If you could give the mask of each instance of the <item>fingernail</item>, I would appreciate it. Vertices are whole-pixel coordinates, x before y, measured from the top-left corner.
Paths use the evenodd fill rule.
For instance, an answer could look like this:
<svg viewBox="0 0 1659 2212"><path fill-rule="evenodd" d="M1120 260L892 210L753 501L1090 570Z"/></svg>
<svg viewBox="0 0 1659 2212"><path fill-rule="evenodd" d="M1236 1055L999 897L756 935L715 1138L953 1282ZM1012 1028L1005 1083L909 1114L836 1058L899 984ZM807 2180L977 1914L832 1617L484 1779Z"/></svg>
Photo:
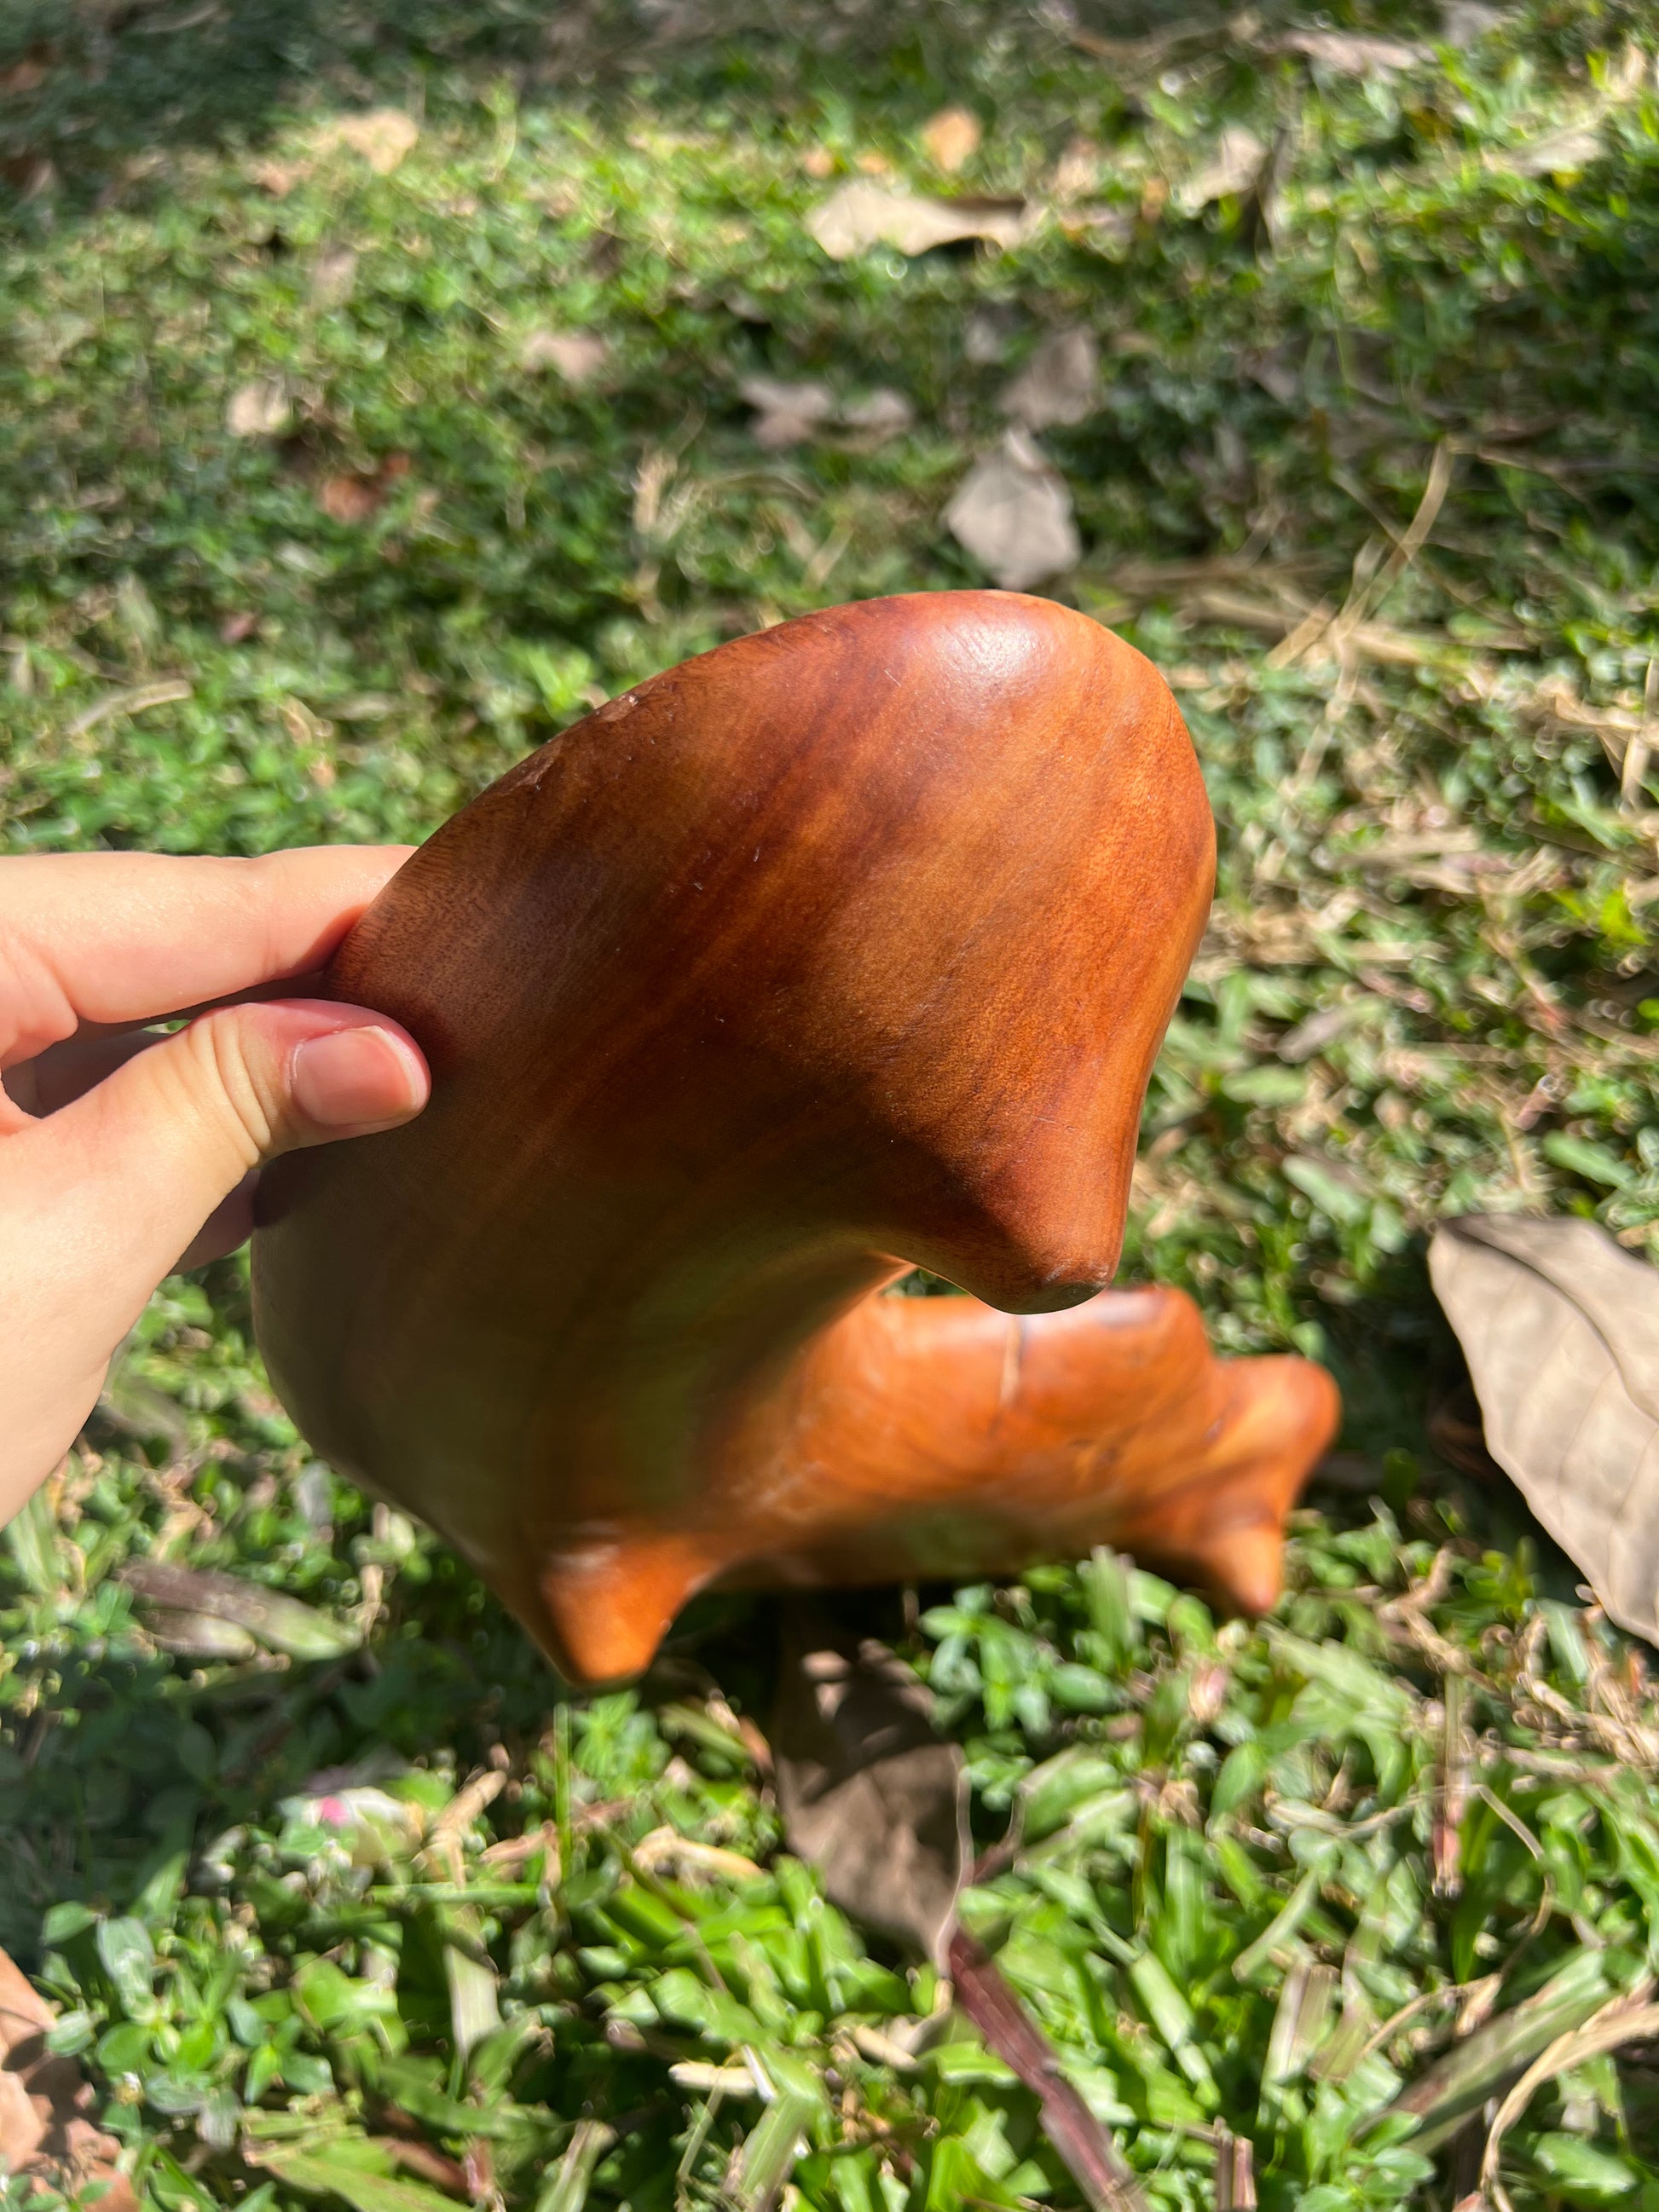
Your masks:
<svg viewBox="0 0 1659 2212"><path fill-rule="evenodd" d="M293 1101L299 1112L315 1126L330 1129L374 1128L408 1119L425 1103L428 1088L425 1071L401 1040L382 1027L366 1025L336 1031L306 1041L295 1051L291 1080Z"/></svg>

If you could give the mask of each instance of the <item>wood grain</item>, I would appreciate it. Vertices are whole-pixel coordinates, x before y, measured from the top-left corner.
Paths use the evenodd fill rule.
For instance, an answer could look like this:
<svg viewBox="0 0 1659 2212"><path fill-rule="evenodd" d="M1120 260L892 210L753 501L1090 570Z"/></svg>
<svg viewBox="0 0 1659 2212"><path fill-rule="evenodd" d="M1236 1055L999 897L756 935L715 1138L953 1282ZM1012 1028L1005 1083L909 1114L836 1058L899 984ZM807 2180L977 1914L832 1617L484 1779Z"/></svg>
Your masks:
<svg viewBox="0 0 1659 2212"><path fill-rule="evenodd" d="M860 1580L993 1572L1110 1540L1200 1575L1237 1603L1272 1597L1283 1514L1334 1419L1329 1379L1304 1362L1213 1363L1192 1308L1171 1291L1097 1296L1116 1265L1144 1085L1206 915L1213 834L1196 760L1169 690L1141 656L1081 615L1017 594L963 592L867 602L808 617L696 658L614 701L532 755L439 831L393 880L336 955L329 988L404 1022L433 1064L433 1103L404 1130L288 1157L266 1173L253 1255L258 1334L278 1390L310 1440L349 1476L420 1513L453 1541L575 1680L611 1679L641 1667L687 1595L714 1580ZM882 1297L884 1285L918 1264L964 1289L973 1302Z"/></svg>

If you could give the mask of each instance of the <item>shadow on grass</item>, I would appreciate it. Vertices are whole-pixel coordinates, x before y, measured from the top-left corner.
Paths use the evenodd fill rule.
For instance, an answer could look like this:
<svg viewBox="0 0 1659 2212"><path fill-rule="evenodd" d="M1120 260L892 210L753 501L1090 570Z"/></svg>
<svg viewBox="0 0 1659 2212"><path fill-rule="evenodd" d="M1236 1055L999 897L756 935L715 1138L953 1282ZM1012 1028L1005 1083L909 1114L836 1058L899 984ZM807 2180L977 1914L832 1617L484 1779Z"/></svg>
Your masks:
<svg viewBox="0 0 1659 2212"><path fill-rule="evenodd" d="M586 4L538 7L525 0L14 0L0 28L0 225L48 197L68 216L118 195L145 156L159 149L243 144L306 106L350 108L388 102L414 106L507 79L520 101L544 103L623 89L648 75L655 95L672 107L763 82L787 97L831 97L844 106L888 117L914 97L919 122L977 48L995 37L1089 54L1116 41L1219 33L1236 9L1206 0L1171 11L1150 0L1085 0L1082 7L1011 10L986 0L586 0ZM1255 13L1266 22L1302 13L1280 0ZM1431 28L1436 11L1417 6L1402 11Z"/></svg>

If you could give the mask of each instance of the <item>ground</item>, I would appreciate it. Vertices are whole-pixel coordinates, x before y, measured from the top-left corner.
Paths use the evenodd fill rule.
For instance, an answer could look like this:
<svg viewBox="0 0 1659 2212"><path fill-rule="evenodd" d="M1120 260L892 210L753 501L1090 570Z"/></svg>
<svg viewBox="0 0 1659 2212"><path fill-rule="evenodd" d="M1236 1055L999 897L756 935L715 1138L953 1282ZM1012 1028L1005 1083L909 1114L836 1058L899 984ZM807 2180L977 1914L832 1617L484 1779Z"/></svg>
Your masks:
<svg viewBox="0 0 1659 2212"><path fill-rule="evenodd" d="M0 816L7 848L258 852L310 839L419 838L513 759L603 698L696 649L835 599L987 580L944 520L957 486L1007 429L1003 396L1047 338L1091 333L1099 380L1035 432L1074 510L1081 557L1043 586L1125 632L1175 685L1210 782L1222 854L1215 915L1151 1087L1126 1268L1191 1289L1224 1349L1301 1348L1337 1370L1348 1429L1291 1546L1290 1595L1252 1631L1106 1559L865 1617L930 1676L972 1768L980 1842L1024 1821L966 1909L1160 2206L1215 2203L1218 2129L1248 2136L1264 2206L1442 2203L1474 2187L1494 2087L1659 1960L1659 1786L1641 1669L1483 1460L1424 1257L1445 1212L1521 1205L1593 1214L1638 1253L1659 1233L1652 922L1658 885L1659 9L1602 3L1139 18L1091 6L659 5L9 0L0 17ZM0 1562L0 1940L40 1978L161 2212L342 2196L361 2212L438 2212L444 2203L759 2205L782 2186L805 2209L1080 2202L1024 2089L965 2033L906 2059L902 2021L931 2009L934 1979L829 1908L779 1839L763 1771L775 1626L763 1600L703 1606L639 1692L570 1700L450 1554L312 1462L258 1372L240 1261L159 1293L86 1438ZM1502 2139L1514 2203L1659 2203L1659 2085L1631 2052L1558 2063ZM1002 238L829 257L809 221L855 179L892 191L996 197ZM118 1568L137 1558L234 1572L314 1609L158 1633ZM741 393L754 378L824 386L794 437ZM731 2071L749 2050L777 2094L764 2108Z"/></svg>

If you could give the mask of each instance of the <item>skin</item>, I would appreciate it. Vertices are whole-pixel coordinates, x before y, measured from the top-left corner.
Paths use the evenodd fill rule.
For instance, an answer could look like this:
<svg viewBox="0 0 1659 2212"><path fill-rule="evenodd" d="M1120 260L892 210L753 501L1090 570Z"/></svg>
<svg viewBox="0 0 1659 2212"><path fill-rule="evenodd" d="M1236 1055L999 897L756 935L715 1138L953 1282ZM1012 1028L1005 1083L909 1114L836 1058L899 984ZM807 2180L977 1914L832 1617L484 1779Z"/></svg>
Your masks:
<svg viewBox="0 0 1659 2212"><path fill-rule="evenodd" d="M422 1109L430 1084L422 1052L401 1025L368 1010L306 995L305 986L408 854L408 848L329 847L240 860L104 854L0 860L0 1524L10 1517L60 1462L96 1402L112 1358L162 1277L231 1252L250 1234L258 1169L284 1152L397 1127ZM171 1034L144 1026L189 1015Z"/></svg>

